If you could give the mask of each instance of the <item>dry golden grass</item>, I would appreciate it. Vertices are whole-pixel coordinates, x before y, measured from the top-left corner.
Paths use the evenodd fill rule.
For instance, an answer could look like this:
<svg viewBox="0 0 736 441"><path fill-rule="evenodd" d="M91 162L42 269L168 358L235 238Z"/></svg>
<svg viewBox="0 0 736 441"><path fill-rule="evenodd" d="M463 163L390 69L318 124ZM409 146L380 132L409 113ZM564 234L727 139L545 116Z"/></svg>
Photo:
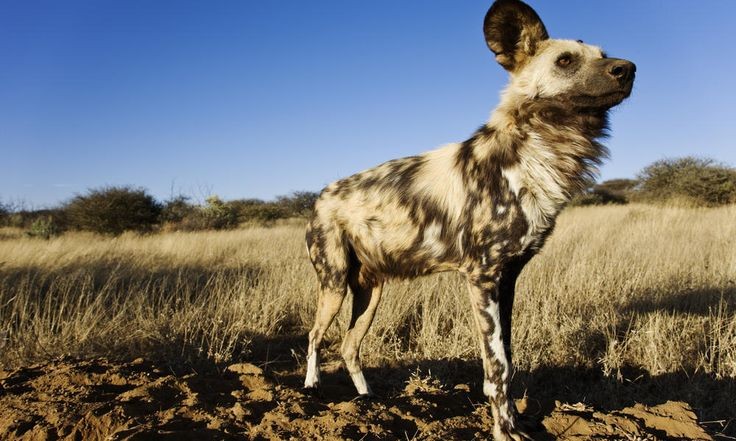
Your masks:
<svg viewBox="0 0 736 441"><path fill-rule="evenodd" d="M11 366L59 355L130 357L164 357L176 363L247 358L253 341L305 333L311 325L318 285L304 250L302 224L292 223L270 227L221 232L173 233L145 236L127 234L115 239L76 233L45 241L24 237L10 230L0 231L0 366ZM585 369L621 377L623 368L634 367L652 375L680 372L709 374L716 378L736 379L736 207L704 209L633 206L570 208L559 217L558 227L541 254L534 259L521 276L514 314L514 360L518 369L528 371L549 367ZM464 281L456 274L442 274L422 279L389 283L372 329L363 346L365 364L477 357ZM336 347L347 320L349 296L335 325L331 327L327 339ZM295 348L294 357L303 356L303 348ZM273 358L293 355L273 353Z"/></svg>

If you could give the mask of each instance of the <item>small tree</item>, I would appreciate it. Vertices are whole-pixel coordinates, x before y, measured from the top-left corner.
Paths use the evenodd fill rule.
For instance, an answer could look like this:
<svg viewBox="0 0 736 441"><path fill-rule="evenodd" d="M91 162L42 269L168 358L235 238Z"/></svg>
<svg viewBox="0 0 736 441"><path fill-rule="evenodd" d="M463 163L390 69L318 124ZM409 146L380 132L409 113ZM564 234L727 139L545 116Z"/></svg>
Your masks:
<svg viewBox="0 0 736 441"><path fill-rule="evenodd" d="M643 169L639 175L639 191L644 199L664 201L677 198L684 198L701 205L712 206L736 202L736 169L706 158L684 157L673 159L665 159L657 161Z"/></svg>
<svg viewBox="0 0 736 441"><path fill-rule="evenodd" d="M282 205L274 202L266 202L259 205L255 205L241 211L241 217L247 221L262 223L268 223L280 219L288 218L289 215Z"/></svg>
<svg viewBox="0 0 736 441"><path fill-rule="evenodd" d="M285 207L285 204L279 201L271 201L267 202L259 199L243 199L227 202L234 209L238 217L240 223L248 223L252 222L259 223L269 223L275 220L280 219L287 218L294 215Z"/></svg>
<svg viewBox="0 0 736 441"><path fill-rule="evenodd" d="M29 229L26 233L29 237L34 237L48 240L53 236L60 234L60 229L53 217L50 215L45 215L37 218L32 222Z"/></svg>
<svg viewBox="0 0 736 441"><path fill-rule="evenodd" d="M635 190L635 189L639 183L637 179L631 179L620 178L614 179L607 180L595 185L594 189L624 196L629 193Z"/></svg>
<svg viewBox="0 0 736 441"><path fill-rule="evenodd" d="M282 206L284 210L289 216L298 217L307 217L312 211L319 194L314 192L302 191L298 191L286 196L277 196L277 203Z"/></svg>
<svg viewBox="0 0 736 441"><path fill-rule="evenodd" d="M0 203L0 226L6 226L10 215L10 210L8 206L1 202Z"/></svg>
<svg viewBox="0 0 736 441"><path fill-rule="evenodd" d="M626 204L633 189L637 185L637 180L627 179L612 179L592 186L583 194L575 196L570 205L577 206L597 205L618 204Z"/></svg>
<svg viewBox="0 0 736 441"><path fill-rule="evenodd" d="M169 223L178 224L183 221L195 211L196 207L188 202L190 198L183 195L177 196L164 202L160 217L162 223Z"/></svg>
<svg viewBox="0 0 736 441"><path fill-rule="evenodd" d="M202 208L202 215L204 220L205 228L210 229L224 229L236 227L238 224L238 217L236 212L233 207L224 202L217 195L211 195L206 199L207 205Z"/></svg>
<svg viewBox="0 0 736 441"><path fill-rule="evenodd" d="M66 206L67 216L72 227L104 234L118 235L127 230L143 232L150 231L158 222L162 207L155 199L144 190L130 187L105 187L98 189L90 189L86 195L77 195Z"/></svg>

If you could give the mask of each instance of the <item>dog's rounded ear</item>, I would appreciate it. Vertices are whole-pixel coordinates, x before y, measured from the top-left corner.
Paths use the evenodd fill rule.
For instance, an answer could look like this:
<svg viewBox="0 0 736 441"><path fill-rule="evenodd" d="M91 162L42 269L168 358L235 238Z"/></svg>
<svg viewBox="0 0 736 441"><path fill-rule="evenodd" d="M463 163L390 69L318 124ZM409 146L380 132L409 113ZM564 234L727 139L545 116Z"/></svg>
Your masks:
<svg viewBox="0 0 736 441"><path fill-rule="evenodd" d="M484 31L486 42L489 48L495 55L498 62L507 70L513 72L521 66L536 53L538 43L549 38L546 28L537 14L530 6L519 0L496 0L485 16L484 25Z"/></svg>

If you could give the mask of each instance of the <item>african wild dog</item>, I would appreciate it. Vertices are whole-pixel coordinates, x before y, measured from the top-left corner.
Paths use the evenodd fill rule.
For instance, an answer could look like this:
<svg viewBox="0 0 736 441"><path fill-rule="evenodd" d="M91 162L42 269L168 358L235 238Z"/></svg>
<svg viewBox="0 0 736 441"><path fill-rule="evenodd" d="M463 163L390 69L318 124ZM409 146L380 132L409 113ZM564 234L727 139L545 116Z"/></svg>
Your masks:
<svg viewBox="0 0 736 441"><path fill-rule="evenodd" d="M307 248L321 285L315 324L309 335L305 388L316 388L319 383L319 348L324 334L341 306L348 285L354 295L352 317L341 348L345 363L360 396L371 394L358 362L360 345L372 321L386 279L413 277L441 271L456 270L466 275L479 338L485 376L483 391L489 397L495 422L494 433L496 440L519 439L524 436L517 426L513 404L508 395L511 368L510 327L516 279L526 263L540 249L553 228L556 216L572 196L586 187L608 150L596 140L606 134L607 111L630 95L636 67L630 61L608 58L599 48L576 41L549 39L544 25L532 8L518 0L496 0L484 19L485 40L498 61L510 74L510 81L489 121L463 143L453 144L416 156L391 161L326 186L317 202L307 230Z"/></svg>

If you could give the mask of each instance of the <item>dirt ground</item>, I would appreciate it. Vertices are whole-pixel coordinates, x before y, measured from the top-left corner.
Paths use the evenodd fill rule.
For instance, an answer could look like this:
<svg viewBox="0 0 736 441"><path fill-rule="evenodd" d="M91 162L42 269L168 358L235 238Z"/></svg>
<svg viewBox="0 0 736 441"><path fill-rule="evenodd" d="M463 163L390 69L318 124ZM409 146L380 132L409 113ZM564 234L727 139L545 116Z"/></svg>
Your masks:
<svg viewBox="0 0 736 441"><path fill-rule="evenodd" d="M266 370L251 363L236 363L219 370L176 372L162 364L139 359L124 363L104 359L82 360L63 358L10 371L0 371L0 439L50 440L55 439L94 440L193 439L248 439L271 440L294 439L391 439L412 440L489 439L492 422L489 407L484 404L478 385L469 379L479 373L468 365L455 362L438 363L435 368L445 372L440 377L460 380L442 382L429 368L417 366L413 373L398 367L369 372L378 394L377 398L366 401L356 401L349 379L336 362L327 365L323 374L324 387L320 396L305 395L300 388L301 372L281 370L262 364ZM667 401L654 405L639 404L603 411L585 404L535 399L533 395L516 401L524 422L534 439L604 440L646 440L665 439L710 440L716 431L701 427L693 409L685 402Z"/></svg>

